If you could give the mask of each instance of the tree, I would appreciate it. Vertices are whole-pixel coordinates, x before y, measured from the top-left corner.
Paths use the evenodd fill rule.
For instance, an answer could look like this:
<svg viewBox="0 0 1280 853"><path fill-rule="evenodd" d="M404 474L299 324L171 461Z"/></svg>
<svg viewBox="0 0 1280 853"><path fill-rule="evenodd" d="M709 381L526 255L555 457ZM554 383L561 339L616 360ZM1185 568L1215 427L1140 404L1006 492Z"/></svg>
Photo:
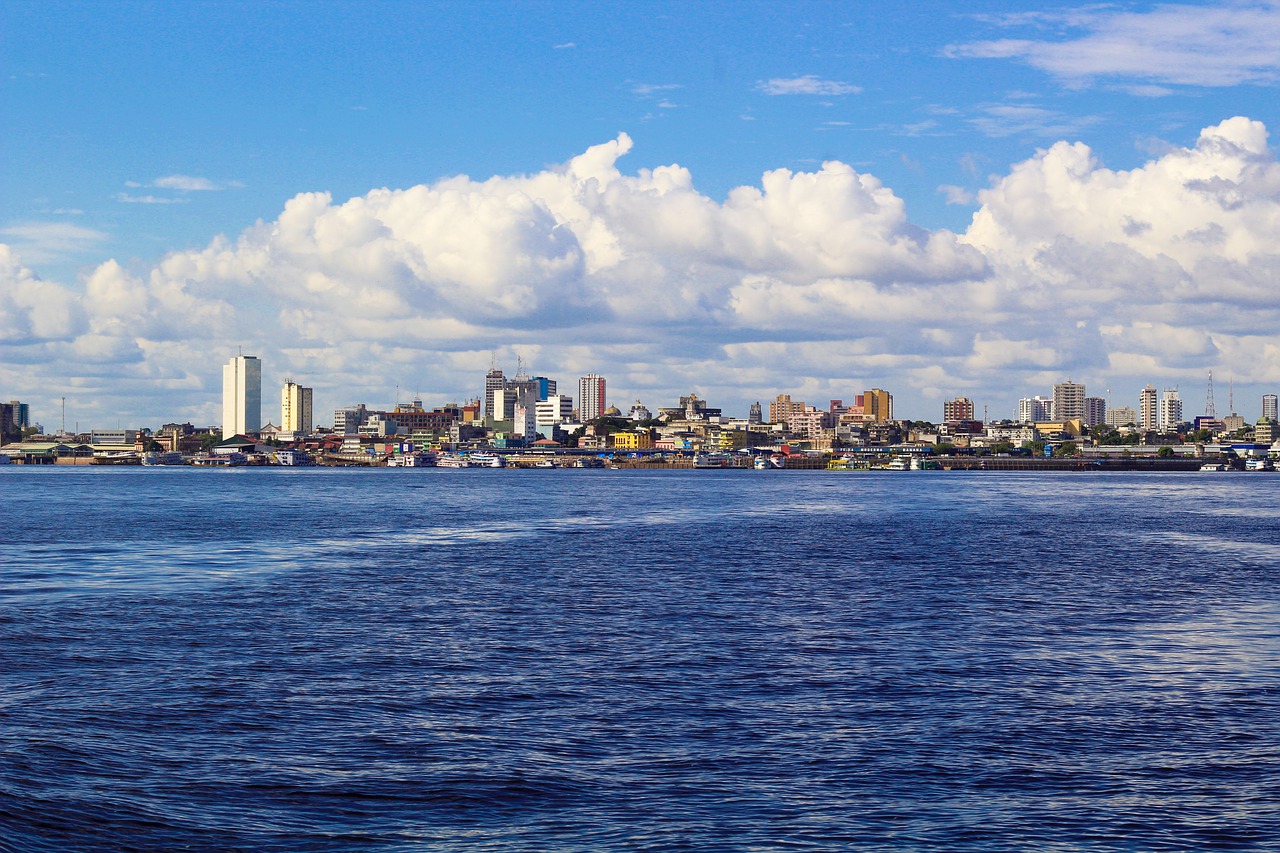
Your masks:
<svg viewBox="0 0 1280 853"><path fill-rule="evenodd" d="M956 450L955 445L949 442L938 442L935 446L935 453L939 455L954 455Z"/></svg>
<svg viewBox="0 0 1280 853"><path fill-rule="evenodd" d="M1166 445L1159 448L1156 455L1160 458L1172 458L1175 454L1172 447Z"/></svg>
<svg viewBox="0 0 1280 853"><path fill-rule="evenodd" d="M1045 442L1038 440L1031 440L1023 443L1022 448L1027 450L1036 455L1042 454L1045 446Z"/></svg>
<svg viewBox="0 0 1280 853"><path fill-rule="evenodd" d="M1007 454L1012 452L1015 448L1012 442L1005 440L992 444L991 450L997 454Z"/></svg>
<svg viewBox="0 0 1280 853"><path fill-rule="evenodd" d="M1075 441L1067 441L1055 448L1054 455L1057 457L1074 457L1079 455L1079 448Z"/></svg>

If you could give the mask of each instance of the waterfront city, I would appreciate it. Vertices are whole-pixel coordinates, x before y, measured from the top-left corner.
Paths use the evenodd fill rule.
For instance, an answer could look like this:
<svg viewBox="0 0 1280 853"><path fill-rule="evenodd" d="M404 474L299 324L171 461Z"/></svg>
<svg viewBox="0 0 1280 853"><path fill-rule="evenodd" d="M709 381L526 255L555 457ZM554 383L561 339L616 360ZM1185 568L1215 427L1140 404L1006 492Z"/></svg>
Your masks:
<svg viewBox="0 0 1280 853"><path fill-rule="evenodd" d="M521 363L511 377L495 363L483 378L483 391L471 399L427 407L417 398L382 409L360 402L334 410L331 426L316 424L313 389L286 378L279 390L279 424L263 397L263 360L240 354L223 365L221 424L166 423L159 426L50 432L34 422L28 404L15 400L0 405L0 464L189 465L217 467L244 465L433 467L589 467L931 470L935 469L1019 469L1273 470L1280 455L1276 394L1262 396L1262 416L1253 423L1237 414L1231 393L1226 414L1216 413L1210 373L1203 413L1189 418L1177 388L1142 387L1135 406L1115 405L1070 379L1054 384L1047 394L1020 398L1016 418L979 417L973 400L959 395L944 402L937 422L895 418L892 393L876 387L821 406L781 393L767 403L753 402L745 416L728 414L692 392L653 410L639 399L624 409L609 403L606 377L594 373L581 376L573 389L547 376L529 375Z"/></svg>

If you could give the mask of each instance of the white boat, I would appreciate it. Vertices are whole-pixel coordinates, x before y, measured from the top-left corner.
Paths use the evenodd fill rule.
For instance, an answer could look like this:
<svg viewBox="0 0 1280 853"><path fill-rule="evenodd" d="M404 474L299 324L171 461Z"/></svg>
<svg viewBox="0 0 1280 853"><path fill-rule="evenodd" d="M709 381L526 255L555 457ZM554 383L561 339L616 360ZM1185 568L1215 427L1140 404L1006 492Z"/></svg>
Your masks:
<svg viewBox="0 0 1280 853"><path fill-rule="evenodd" d="M899 457L894 459L884 466L884 470L897 471L907 471L911 470L909 462L904 458Z"/></svg>
<svg viewBox="0 0 1280 853"><path fill-rule="evenodd" d="M387 460L387 467L435 467L438 463L438 459L435 453L410 453L394 455Z"/></svg>
<svg viewBox="0 0 1280 853"><path fill-rule="evenodd" d="M539 468L554 468L558 467L556 463L553 459L541 459L535 463L534 467Z"/></svg>
<svg viewBox="0 0 1280 853"><path fill-rule="evenodd" d="M1228 470L1225 465L1216 463L1206 463L1199 468L1200 472L1219 472Z"/></svg>
<svg viewBox="0 0 1280 853"><path fill-rule="evenodd" d="M1273 465L1269 459L1248 459L1245 463L1245 471L1271 471L1275 470Z"/></svg>
<svg viewBox="0 0 1280 853"><path fill-rule="evenodd" d="M437 459L436 463L437 467L450 468L468 468L473 466L467 457L455 454L446 453L440 455Z"/></svg>
<svg viewBox="0 0 1280 853"><path fill-rule="evenodd" d="M297 450L286 449L275 451L274 455L276 463L282 466L300 466L312 464L313 460L305 452Z"/></svg>
<svg viewBox="0 0 1280 853"><path fill-rule="evenodd" d="M786 467L787 457L785 454L779 453L774 453L768 459L768 467L772 469L782 469Z"/></svg>
<svg viewBox="0 0 1280 853"><path fill-rule="evenodd" d="M141 464L145 466L172 466L184 464L184 459L181 453L176 451L168 451L164 452L149 452L142 455Z"/></svg>
<svg viewBox="0 0 1280 853"><path fill-rule="evenodd" d="M501 455L489 453L473 453L470 457L470 461L473 467L504 468L506 463L505 460Z"/></svg>
<svg viewBox="0 0 1280 853"><path fill-rule="evenodd" d="M730 459L727 455L720 453L701 453L695 454L694 461L694 468L723 468L729 465Z"/></svg>
<svg viewBox="0 0 1280 853"><path fill-rule="evenodd" d="M763 456L757 456L752 463L755 470L765 470L769 468L769 460Z"/></svg>

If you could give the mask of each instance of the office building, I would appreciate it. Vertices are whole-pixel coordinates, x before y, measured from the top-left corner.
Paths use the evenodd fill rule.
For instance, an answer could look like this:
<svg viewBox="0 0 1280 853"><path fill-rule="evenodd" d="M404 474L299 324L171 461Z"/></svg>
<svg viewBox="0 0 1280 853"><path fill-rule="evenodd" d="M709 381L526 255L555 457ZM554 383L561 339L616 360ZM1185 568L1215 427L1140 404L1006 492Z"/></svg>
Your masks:
<svg viewBox="0 0 1280 853"><path fill-rule="evenodd" d="M602 416L607 407L606 394L606 379L593 373L579 379L579 420L584 423L598 418Z"/></svg>
<svg viewBox="0 0 1280 853"><path fill-rule="evenodd" d="M1137 425L1139 421L1137 411L1131 407L1116 407L1107 410L1105 416L1105 423L1112 426L1117 427L1132 425Z"/></svg>
<svg viewBox="0 0 1280 853"><path fill-rule="evenodd" d="M261 428L261 362L256 356L241 356L232 357L223 368L223 406L222 425L224 438L255 433Z"/></svg>
<svg viewBox="0 0 1280 853"><path fill-rule="evenodd" d="M485 381L484 408L484 416L494 418L493 397L495 391L504 390L506 386L506 379L503 371L495 366L486 374Z"/></svg>
<svg viewBox="0 0 1280 853"><path fill-rule="evenodd" d="M281 400L281 431L296 434L311 434L313 427L313 388L303 387L291 380L286 382L282 389Z"/></svg>
<svg viewBox="0 0 1280 853"><path fill-rule="evenodd" d="M1159 417L1158 394L1157 389L1152 385L1148 384L1140 393L1139 408L1139 415L1140 419L1138 425L1142 429L1152 431L1159 428Z"/></svg>
<svg viewBox="0 0 1280 853"><path fill-rule="evenodd" d="M1269 420L1279 420L1277 407L1278 399L1276 394L1268 394L1262 396L1262 417Z"/></svg>

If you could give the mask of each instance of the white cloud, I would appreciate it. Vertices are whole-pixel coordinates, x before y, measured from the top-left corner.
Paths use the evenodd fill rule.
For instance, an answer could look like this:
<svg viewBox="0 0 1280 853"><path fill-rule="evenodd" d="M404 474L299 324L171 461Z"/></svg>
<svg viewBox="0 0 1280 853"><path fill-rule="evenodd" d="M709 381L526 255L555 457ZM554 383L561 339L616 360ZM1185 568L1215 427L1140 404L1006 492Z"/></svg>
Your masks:
<svg viewBox="0 0 1280 853"><path fill-rule="evenodd" d="M772 78L766 81L760 81L757 85L757 89L767 95L814 95L829 96L857 94L863 91L861 87L838 81L826 80L812 74L793 78Z"/></svg>
<svg viewBox="0 0 1280 853"><path fill-rule="evenodd" d="M115 197L116 200L123 203L138 204L171 204L188 203L189 199L182 197L165 197L150 195L130 195L126 193L118 193Z"/></svg>
<svg viewBox="0 0 1280 853"><path fill-rule="evenodd" d="M11 246L14 253L22 258L25 263L42 264L77 258L91 251L108 238L107 234L98 230L65 222L25 222L0 229L0 236Z"/></svg>
<svg viewBox="0 0 1280 853"><path fill-rule="evenodd" d="M216 417L218 363L240 343L265 359L268 383L289 373L314 376L320 409L352 402L389 403L394 385L412 386L442 401L476 394L492 350L536 356L539 371L566 381L591 370L605 374L618 395L660 406L691 389L733 410L780 392L847 398L872 385L891 388L907 415L937 416L921 399L953 386L989 403L994 414L1066 375L1118 390L1169 379L1156 371L1235 373L1238 384L1280 381L1280 365L1263 357L1280 321L1280 250L1280 170L1262 124L1238 117L1204 130L1193 147L1171 147L1128 172L1107 169L1084 144L1059 142L1010 168L979 193L972 224L962 236L913 224L900 197L874 177L834 160L810 171L772 170L718 202L697 191L689 171L677 165L619 170L633 143L625 134L539 173L474 180L463 175L405 189L380 189L343 201L310 192L287 200L278 216L197 250L173 252L148 269L131 270L109 260L73 287L41 282L7 250L0 257L0 365L35 365L21 373L0 366L0 380L33 383L118 381L132 395L162 394L148 411L168 420L174 409L204 423ZM943 187L952 202L972 201L962 187Z"/></svg>
<svg viewBox="0 0 1280 853"><path fill-rule="evenodd" d="M1105 6L1073 10L1064 17L1062 13L1034 13L991 20L1006 26L1062 25L1081 34L1054 40L1039 38L1000 39L948 46L944 54L956 58L1019 59L1052 75L1070 86L1081 86L1099 78L1119 78L1155 84L1219 87L1247 84L1274 85L1280 77L1280 3L1269 2L1235 2L1218 5L1161 4L1148 11L1128 12ZM1134 94L1153 96L1165 93L1161 86L1138 88Z"/></svg>
<svg viewBox="0 0 1280 853"><path fill-rule="evenodd" d="M176 174L155 179L152 185L157 188L170 189L184 191L214 191L222 188L206 178Z"/></svg>

